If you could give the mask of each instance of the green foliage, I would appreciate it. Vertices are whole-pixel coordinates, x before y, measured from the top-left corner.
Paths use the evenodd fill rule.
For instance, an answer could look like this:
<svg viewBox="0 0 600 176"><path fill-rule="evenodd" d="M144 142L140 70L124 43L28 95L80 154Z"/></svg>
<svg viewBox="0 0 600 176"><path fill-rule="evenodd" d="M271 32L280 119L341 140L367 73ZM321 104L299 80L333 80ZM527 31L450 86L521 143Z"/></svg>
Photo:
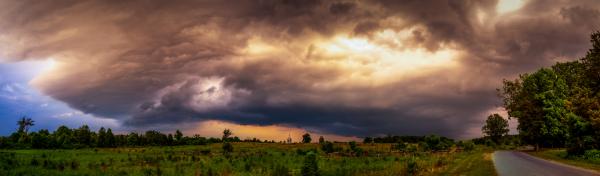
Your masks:
<svg viewBox="0 0 600 176"><path fill-rule="evenodd" d="M335 152L335 148L332 142L327 141L325 142L320 144L321 146L321 150L325 152L326 153L331 153Z"/></svg>
<svg viewBox="0 0 600 176"><path fill-rule="evenodd" d="M471 151L475 149L475 145L474 143L469 141L470 142L465 142L463 143L463 147L464 151Z"/></svg>
<svg viewBox="0 0 600 176"><path fill-rule="evenodd" d="M176 131L175 136L174 136L176 141L179 143L182 141L183 135L181 131L177 130Z"/></svg>
<svg viewBox="0 0 600 176"><path fill-rule="evenodd" d="M323 136L320 136L319 138L319 142L320 144L325 142L325 140Z"/></svg>
<svg viewBox="0 0 600 176"><path fill-rule="evenodd" d="M349 145L350 149L354 155L359 156L363 154L363 149L359 147L358 146L356 142L355 141L351 141L350 143L349 141Z"/></svg>
<svg viewBox="0 0 600 176"><path fill-rule="evenodd" d="M271 176L290 176L293 174L291 174L289 169L285 166L280 164L277 164L273 169L273 173L272 171Z"/></svg>
<svg viewBox="0 0 600 176"><path fill-rule="evenodd" d="M509 132L508 125L508 121L498 114L494 114L489 116L488 117L485 124L482 128L482 132L493 139L495 143L500 143L500 139Z"/></svg>
<svg viewBox="0 0 600 176"><path fill-rule="evenodd" d="M214 175L301 175L306 160L310 162L309 153L314 154L319 175L406 175L407 162L414 156L418 164L418 175L463 175L461 169L454 169L457 165L477 168L487 164L491 165L491 161L483 161L481 152L477 150L473 152L453 152L449 153L423 152L408 155L389 152L390 144L377 144L361 145L357 143L357 148L362 148L368 155L353 156L347 143L335 143L334 146L345 146L349 151L343 150L338 153L324 154L314 150L320 144L313 144L249 143L232 143L236 149L227 155L220 152L223 144L210 144L201 146L131 147L55 150L0 150L0 175L143 175L148 174L156 176L159 172L163 175L208 175L209 170ZM306 151L306 155L295 155L296 149ZM204 150L209 151L220 151L203 154ZM463 158L469 158L480 159L472 161ZM492 166L490 174L494 172Z"/></svg>
<svg viewBox="0 0 600 176"><path fill-rule="evenodd" d="M398 150L399 151L403 152L407 151L408 144L404 142L398 142L395 146L394 144L394 149Z"/></svg>
<svg viewBox="0 0 600 176"><path fill-rule="evenodd" d="M318 163L316 154L313 152L309 152L305 157L304 163L301 169L301 175L304 176L317 176L321 175L319 173Z"/></svg>
<svg viewBox="0 0 600 176"><path fill-rule="evenodd" d="M588 150L584 152L583 157L584 158L588 160L591 160L600 161L600 150L596 150L595 149L591 150Z"/></svg>
<svg viewBox="0 0 600 176"><path fill-rule="evenodd" d="M438 151L447 150L454 145L454 141L450 139L443 137L442 137L435 135L429 135L431 136L426 136L424 140L425 144L424 148L427 150Z"/></svg>
<svg viewBox="0 0 600 176"><path fill-rule="evenodd" d="M517 118L519 122L519 133L525 143L544 147L548 146L559 147L566 146L570 155L582 155L586 150L600 148L600 138L600 31L591 35L592 48L588 52L586 56L580 60L576 61L555 64L550 69L543 68L531 74L525 74L513 81L505 81L500 93L503 99L505 108L511 117Z"/></svg>
<svg viewBox="0 0 600 176"><path fill-rule="evenodd" d="M222 140L224 141L228 141L230 140L230 136L233 134L231 130L229 129L225 129L223 132Z"/></svg>
<svg viewBox="0 0 600 176"><path fill-rule="evenodd" d="M224 154L228 154L232 152L233 152L234 149L232 144L228 142L223 142L223 143L222 147L223 151Z"/></svg>
<svg viewBox="0 0 600 176"><path fill-rule="evenodd" d="M311 137L309 133L304 133L306 134L302 135L302 143L310 143L312 141Z"/></svg>
<svg viewBox="0 0 600 176"><path fill-rule="evenodd" d="M406 174L409 175L418 175L418 174L421 169L417 161L418 160L414 158L410 158L406 163Z"/></svg>

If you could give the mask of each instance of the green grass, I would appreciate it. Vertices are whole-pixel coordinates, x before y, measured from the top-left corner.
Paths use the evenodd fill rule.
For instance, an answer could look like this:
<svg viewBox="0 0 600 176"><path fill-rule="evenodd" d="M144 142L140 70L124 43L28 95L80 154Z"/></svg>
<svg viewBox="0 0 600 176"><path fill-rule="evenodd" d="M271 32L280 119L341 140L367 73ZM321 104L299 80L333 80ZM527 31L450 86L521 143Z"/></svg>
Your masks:
<svg viewBox="0 0 600 176"><path fill-rule="evenodd" d="M427 152L413 153L406 153L390 152L390 144L358 145L367 152L368 156L352 156L345 152L326 154L320 151L318 144L288 144L266 143L234 143L234 152L227 156L222 153L221 144L215 144L200 146L156 147L132 148L58 150L0 150L0 175L212 175L273 175L275 168L286 170L290 175L299 175L304 161L304 151L314 149L319 151L317 159L319 170L322 176L335 175L408 175L408 162L417 163L412 168L417 171L416 175L496 175L487 151L479 150L468 152L431 153ZM335 144L347 150L348 144Z"/></svg>
<svg viewBox="0 0 600 176"><path fill-rule="evenodd" d="M550 160L570 165L588 169L598 171L600 171L600 162L587 160L579 157L567 157L567 153L565 149L545 149L547 150L543 150L535 152L527 152L531 155Z"/></svg>
<svg viewBox="0 0 600 176"><path fill-rule="evenodd" d="M449 164L448 168L439 174L442 175L480 175L493 176L497 175L491 157L493 150L485 149L479 149L474 151L468 152L464 152L459 154L455 154L451 164Z"/></svg>

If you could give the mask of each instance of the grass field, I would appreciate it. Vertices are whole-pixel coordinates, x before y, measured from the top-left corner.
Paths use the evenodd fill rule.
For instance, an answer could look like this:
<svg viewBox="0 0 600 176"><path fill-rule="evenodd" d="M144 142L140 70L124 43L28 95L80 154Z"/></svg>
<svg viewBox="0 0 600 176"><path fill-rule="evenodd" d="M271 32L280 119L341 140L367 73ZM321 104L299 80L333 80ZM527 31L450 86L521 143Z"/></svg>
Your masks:
<svg viewBox="0 0 600 176"><path fill-rule="evenodd" d="M221 144L215 144L200 146L157 147L129 148L82 149L72 150L0 150L0 175L287 175L300 175L307 150L316 150L319 171L320 175L408 175L412 173L416 175L496 175L487 150L479 149L468 152L446 152L432 153L426 152L408 153L390 152L391 144L376 144L358 145L365 150L365 156L352 156L345 152L326 154L319 150L320 146L316 144L243 143L233 143L234 151L227 155L222 153ZM336 147L348 148L346 143L338 143Z"/></svg>
<svg viewBox="0 0 600 176"><path fill-rule="evenodd" d="M592 170L600 171L600 161L596 161L588 160L578 157L567 157L567 153L565 149L546 149L548 150L543 150L536 152L527 152L531 155L550 160L560 162L566 164L584 168Z"/></svg>

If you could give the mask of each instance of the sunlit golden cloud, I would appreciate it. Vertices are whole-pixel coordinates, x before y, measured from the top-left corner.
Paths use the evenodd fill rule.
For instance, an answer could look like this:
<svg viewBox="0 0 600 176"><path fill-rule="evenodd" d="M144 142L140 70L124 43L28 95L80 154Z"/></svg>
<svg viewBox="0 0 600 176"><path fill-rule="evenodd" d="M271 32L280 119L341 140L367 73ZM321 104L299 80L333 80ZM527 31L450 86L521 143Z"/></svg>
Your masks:
<svg viewBox="0 0 600 176"><path fill-rule="evenodd" d="M305 129L275 125L258 126L254 125L242 125L213 120L200 122L196 128L187 129L186 134L199 134L207 136L220 137L224 129L229 129L233 131L233 136L237 136L241 139L249 139L256 138L262 140L274 140L277 142L286 141L287 137L292 137L292 142L302 142L302 134L309 133L314 142L318 142L318 138L322 136L329 141L360 141L362 138L317 133L308 131Z"/></svg>

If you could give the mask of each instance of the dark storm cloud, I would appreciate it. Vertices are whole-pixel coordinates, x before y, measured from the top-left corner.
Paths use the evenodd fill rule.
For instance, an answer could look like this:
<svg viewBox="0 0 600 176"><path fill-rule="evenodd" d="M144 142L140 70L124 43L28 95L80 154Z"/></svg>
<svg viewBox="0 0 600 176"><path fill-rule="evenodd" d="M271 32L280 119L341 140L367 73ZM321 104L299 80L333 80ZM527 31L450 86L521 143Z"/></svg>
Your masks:
<svg viewBox="0 0 600 176"><path fill-rule="evenodd" d="M53 58L58 62L57 69L37 78L32 83L46 94L84 112L101 117L117 119L129 126L141 127L159 124L178 124L211 120L222 120L241 124L262 125L276 124L306 128L315 131L345 135L412 134L416 135L434 133L456 137L473 135L470 130L478 130L485 117L500 104L494 93L502 78L511 78L520 73L551 64L559 60L573 60L582 55L589 46L587 37L599 24L599 3L592 1L529 1L519 10L500 15L496 10L496 1L411 0L407 1L322 1L318 0L302 1L181 1L5 1L0 3L4 10L0 14L0 52L2 59L12 61ZM370 75L372 70L342 68L338 63L350 56L326 57L312 41L330 39L339 34L374 39L376 33L386 31L409 31L401 46L390 42L384 45L397 50L423 49L432 53L446 49L459 50L456 67L417 70L412 74L378 84L349 79L356 75ZM249 47L258 46L257 41L278 49L258 48L255 55Z"/></svg>

